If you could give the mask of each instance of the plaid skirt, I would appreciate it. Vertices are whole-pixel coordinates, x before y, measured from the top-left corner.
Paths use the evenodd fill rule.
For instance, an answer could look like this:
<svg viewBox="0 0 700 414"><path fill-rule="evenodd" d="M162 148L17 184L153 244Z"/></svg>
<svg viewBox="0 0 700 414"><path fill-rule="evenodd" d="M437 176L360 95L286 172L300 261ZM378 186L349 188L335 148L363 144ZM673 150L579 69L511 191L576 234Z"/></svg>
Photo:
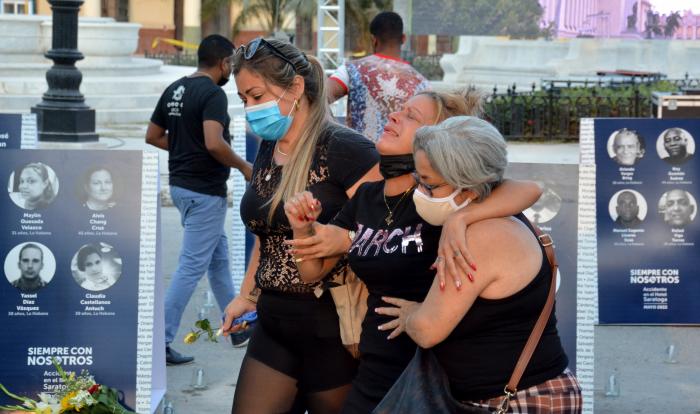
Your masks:
<svg viewBox="0 0 700 414"><path fill-rule="evenodd" d="M578 381L571 371L567 368L563 373L552 379L537 385L517 392L510 402L508 413L533 414L537 413L568 414L578 414L582 412L582 401L581 390ZM498 397L493 399L478 401L466 401L465 404L486 408L492 411L498 409L503 397Z"/></svg>

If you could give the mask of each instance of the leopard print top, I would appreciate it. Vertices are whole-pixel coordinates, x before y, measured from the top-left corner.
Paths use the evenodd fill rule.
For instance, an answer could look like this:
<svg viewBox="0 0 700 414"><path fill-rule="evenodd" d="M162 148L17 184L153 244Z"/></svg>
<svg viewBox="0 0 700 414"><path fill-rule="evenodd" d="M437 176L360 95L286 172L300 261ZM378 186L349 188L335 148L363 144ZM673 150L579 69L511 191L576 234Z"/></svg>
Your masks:
<svg viewBox="0 0 700 414"><path fill-rule="evenodd" d="M321 282L309 285L301 280L294 259L283 242L292 238L292 231L283 209L283 205L278 206L271 221L268 220L269 202L280 182L283 167L275 164L273 158L275 142L263 140L254 163L251 182L241 202L241 217L248 229L260 238L260 257L259 264L255 277L257 286L263 289L294 293L312 293ZM340 210L347 200L346 190L350 188L376 164L379 158L373 143L360 134L336 124L329 124L320 138L311 166L307 187L321 203L324 208L318 222L327 224ZM346 262L342 259L327 276L332 276L341 271Z"/></svg>

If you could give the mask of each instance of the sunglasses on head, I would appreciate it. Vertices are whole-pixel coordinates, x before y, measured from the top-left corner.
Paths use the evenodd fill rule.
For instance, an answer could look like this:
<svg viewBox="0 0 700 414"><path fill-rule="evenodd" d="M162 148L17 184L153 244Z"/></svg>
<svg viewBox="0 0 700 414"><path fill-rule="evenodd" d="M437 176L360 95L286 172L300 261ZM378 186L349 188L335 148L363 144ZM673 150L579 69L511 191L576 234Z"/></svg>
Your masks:
<svg viewBox="0 0 700 414"><path fill-rule="evenodd" d="M236 54L238 55L242 54L245 60L249 60L254 57L257 51L263 46L267 47L273 54L287 63L296 71L296 68L293 62L281 51L272 44L261 37L258 37L249 42L247 45L242 45L237 49Z"/></svg>

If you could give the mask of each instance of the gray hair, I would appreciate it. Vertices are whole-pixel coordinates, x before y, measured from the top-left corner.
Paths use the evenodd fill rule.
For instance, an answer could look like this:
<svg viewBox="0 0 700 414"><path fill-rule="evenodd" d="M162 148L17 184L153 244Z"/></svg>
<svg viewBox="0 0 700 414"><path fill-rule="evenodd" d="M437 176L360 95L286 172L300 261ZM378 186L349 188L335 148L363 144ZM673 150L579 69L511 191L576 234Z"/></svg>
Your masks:
<svg viewBox="0 0 700 414"><path fill-rule="evenodd" d="M506 142L497 129L489 123L476 117L468 116L455 116L433 126L425 126L418 129L414 141L414 153L420 150L425 152L433 168L444 178L447 183L456 188L468 189L476 193L479 200L483 200L502 181L507 164Z"/></svg>

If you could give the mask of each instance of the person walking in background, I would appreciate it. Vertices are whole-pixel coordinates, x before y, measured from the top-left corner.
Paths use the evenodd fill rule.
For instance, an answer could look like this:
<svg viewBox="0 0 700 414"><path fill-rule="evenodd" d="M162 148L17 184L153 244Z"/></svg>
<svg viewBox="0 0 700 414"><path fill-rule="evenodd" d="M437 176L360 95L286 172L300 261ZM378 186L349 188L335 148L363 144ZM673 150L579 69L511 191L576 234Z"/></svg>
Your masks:
<svg viewBox="0 0 700 414"><path fill-rule="evenodd" d="M177 333L183 312L199 280L207 272L211 288L222 312L235 294L229 263L227 239L224 228L227 205L227 181L231 168L237 168L249 181L252 169L251 165L235 153L230 145L228 102L222 87L230 80L234 45L221 35L211 35L202 40L198 49L198 68L192 75L179 79L169 86L162 95L154 111L146 133L146 142L169 152L168 164L171 196L180 213L184 232L183 241L177 268L165 296L166 352L166 363L174 365L192 362L194 358L182 355L170 347Z"/></svg>
<svg viewBox="0 0 700 414"><path fill-rule="evenodd" d="M387 11L379 13L369 25L373 44L374 54L361 59L348 62L342 65L327 81L329 102L333 102L346 95L348 96L347 115L346 123L349 127L358 131L374 142L378 140L391 113L401 110L404 103L418 92L429 88L429 82L407 62L401 60L401 46L405 40L403 32L403 21L397 13Z"/></svg>

